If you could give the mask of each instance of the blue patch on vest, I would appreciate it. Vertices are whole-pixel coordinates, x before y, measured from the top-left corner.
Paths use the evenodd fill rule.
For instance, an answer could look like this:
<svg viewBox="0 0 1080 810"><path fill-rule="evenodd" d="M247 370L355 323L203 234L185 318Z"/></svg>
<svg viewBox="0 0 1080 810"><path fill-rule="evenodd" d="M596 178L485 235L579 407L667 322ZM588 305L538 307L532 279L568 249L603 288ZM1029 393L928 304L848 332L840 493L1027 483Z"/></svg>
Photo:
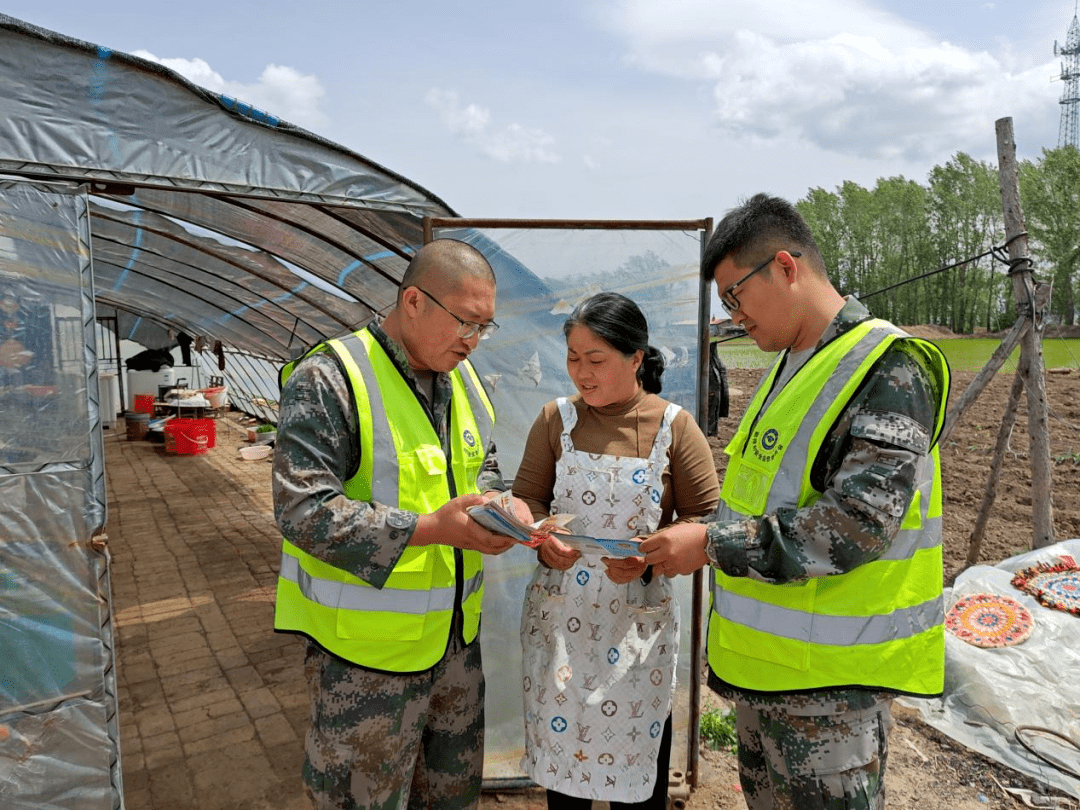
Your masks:
<svg viewBox="0 0 1080 810"><path fill-rule="evenodd" d="M471 448L476 446L476 439L470 431L466 429L463 432L463 439L467 446Z"/></svg>
<svg viewBox="0 0 1080 810"><path fill-rule="evenodd" d="M776 445L779 439L779 432L774 428L770 428L761 436L761 446L766 450L772 450Z"/></svg>

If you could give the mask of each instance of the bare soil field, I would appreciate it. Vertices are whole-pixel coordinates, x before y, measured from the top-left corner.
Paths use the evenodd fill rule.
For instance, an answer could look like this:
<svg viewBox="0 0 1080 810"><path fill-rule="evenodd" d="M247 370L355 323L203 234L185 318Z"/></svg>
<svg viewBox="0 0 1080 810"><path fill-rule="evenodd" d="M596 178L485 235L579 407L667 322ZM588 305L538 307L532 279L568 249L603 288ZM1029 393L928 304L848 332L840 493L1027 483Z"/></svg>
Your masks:
<svg viewBox="0 0 1080 810"><path fill-rule="evenodd" d="M897 708L897 724L891 736L886 786L888 808L920 810L970 810L1024 806L1003 789L1012 787L1063 796L960 745L921 722L914 712ZM1012 373L1000 373L963 415L941 451L944 480L944 567L947 586L965 568L972 531L987 487L988 472L1013 377ZM1080 370L1046 373L1055 540L1080 537ZM1026 396L1022 396L977 563L992 564L1032 547L1032 500ZM735 810L746 807L739 789L735 757L702 747L697 789L681 805L692 810ZM729 369L732 417L721 422L721 435L710 439L721 475L725 464L722 451L761 374L759 370ZM546 806L541 792L486 794L481 807L535 810ZM957 402L975 374L955 372L950 402ZM705 687L703 703L721 704Z"/></svg>

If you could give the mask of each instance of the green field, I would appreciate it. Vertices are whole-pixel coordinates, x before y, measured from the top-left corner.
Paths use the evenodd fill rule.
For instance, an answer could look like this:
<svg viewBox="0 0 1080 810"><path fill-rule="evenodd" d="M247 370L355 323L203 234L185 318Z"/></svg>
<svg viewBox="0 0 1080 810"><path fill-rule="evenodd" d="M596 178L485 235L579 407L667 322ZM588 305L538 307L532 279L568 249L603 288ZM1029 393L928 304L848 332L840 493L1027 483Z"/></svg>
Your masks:
<svg viewBox="0 0 1080 810"><path fill-rule="evenodd" d="M1001 342L995 338L936 338L931 341L940 348L954 371L978 371L983 367ZM775 356L761 352L749 338L740 338L719 343L719 356L728 368L767 368ZM1080 368L1080 338L1046 338L1042 343L1045 368ZM1003 365L1001 371L1011 373L1015 371L1019 355L1019 346Z"/></svg>
<svg viewBox="0 0 1080 810"><path fill-rule="evenodd" d="M1000 344L1000 340L995 338L949 338L932 340L939 347L954 370L977 371L982 368ZM1080 368L1080 338L1045 338L1042 345L1045 368ZM1019 346L1011 354L1002 367L1002 371L1011 372L1015 371L1019 356Z"/></svg>

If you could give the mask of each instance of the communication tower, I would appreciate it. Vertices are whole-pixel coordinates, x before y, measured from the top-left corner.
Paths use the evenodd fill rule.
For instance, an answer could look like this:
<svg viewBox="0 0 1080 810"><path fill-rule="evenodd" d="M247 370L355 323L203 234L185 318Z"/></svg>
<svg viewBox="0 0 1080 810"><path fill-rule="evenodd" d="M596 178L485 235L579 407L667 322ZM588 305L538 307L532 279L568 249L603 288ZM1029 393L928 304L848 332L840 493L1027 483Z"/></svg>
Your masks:
<svg viewBox="0 0 1080 810"><path fill-rule="evenodd" d="M1065 44L1060 47L1055 39L1054 54L1063 57L1060 79L1065 85L1060 101L1061 107L1058 148L1068 145L1080 149L1080 21L1074 8L1074 17L1069 27Z"/></svg>

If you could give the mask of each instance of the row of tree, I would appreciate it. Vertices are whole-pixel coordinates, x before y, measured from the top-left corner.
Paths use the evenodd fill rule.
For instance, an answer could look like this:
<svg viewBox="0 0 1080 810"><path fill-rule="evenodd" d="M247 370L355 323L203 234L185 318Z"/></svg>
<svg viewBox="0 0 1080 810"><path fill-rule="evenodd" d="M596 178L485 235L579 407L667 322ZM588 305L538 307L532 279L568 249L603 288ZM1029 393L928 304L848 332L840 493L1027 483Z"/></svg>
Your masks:
<svg viewBox="0 0 1080 810"><path fill-rule="evenodd" d="M997 167L958 152L953 159L931 171L926 186L902 177L880 179L872 190L847 181L832 193L816 187L796 205L812 229L833 282L843 292L861 296L876 314L899 324L935 323L959 333L971 333L981 326L993 332L1009 327L1017 316L1007 267L992 248L1004 246L1005 238ZM1072 147L1044 150L1041 159L1019 164L1021 199L1036 279L1054 281L1050 317L1058 323L1075 324L1080 290L1080 151Z"/></svg>

